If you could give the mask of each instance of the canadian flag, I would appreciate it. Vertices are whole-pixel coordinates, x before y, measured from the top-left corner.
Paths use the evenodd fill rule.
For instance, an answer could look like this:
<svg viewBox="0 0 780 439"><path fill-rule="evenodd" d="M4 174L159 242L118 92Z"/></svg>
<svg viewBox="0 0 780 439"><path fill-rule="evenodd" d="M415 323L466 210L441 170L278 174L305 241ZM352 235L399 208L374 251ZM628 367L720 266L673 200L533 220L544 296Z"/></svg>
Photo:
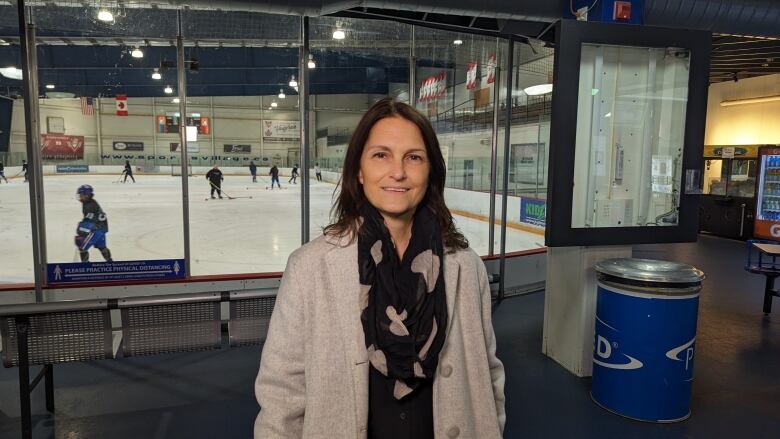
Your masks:
<svg viewBox="0 0 780 439"><path fill-rule="evenodd" d="M128 116L127 97L125 94L118 94L115 96L116 104L116 112L117 116Z"/></svg>
<svg viewBox="0 0 780 439"><path fill-rule="evenodd" d="M477 85L477 62L469 62L466 74L466 89L471 90L476 89Z"/></svg>
<svg viewBox="0 0 780 439"><path fill-rule="evenodd" d="M496 54L494 53L489 55L487 62L487 84L491 84L495 82L496 58Z"/></svg>

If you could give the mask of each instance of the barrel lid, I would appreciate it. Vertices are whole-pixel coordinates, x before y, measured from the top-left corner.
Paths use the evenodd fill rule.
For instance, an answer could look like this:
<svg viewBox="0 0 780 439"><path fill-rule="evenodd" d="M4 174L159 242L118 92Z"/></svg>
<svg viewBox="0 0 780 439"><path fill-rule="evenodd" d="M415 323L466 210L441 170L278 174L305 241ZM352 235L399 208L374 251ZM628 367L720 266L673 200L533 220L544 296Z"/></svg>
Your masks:
<svg viewBox="0 0 780 439"><path fill-rule="evenodd" d="M594 267L595 270L601 273L619 278L642 281L665 283L700 283L705 277L703 272L690 265L674 262L648 259L628 258L614 258L604 260L597 263Z"/></svg>

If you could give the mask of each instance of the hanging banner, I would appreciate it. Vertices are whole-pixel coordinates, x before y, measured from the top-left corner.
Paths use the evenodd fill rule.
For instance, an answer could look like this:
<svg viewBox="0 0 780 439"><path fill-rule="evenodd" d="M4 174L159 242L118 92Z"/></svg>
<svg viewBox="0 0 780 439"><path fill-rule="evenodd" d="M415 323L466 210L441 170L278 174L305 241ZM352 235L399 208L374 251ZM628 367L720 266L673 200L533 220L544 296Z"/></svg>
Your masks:
<svg viewBox="0 0 780 439"><path fill-rule="evenodd" d="M293 121L271 120L262 120L263 128L263 139L266 140L278 141L287 140L295 140L300 139L300 134L299 121L295 120Z"/></svg>
<svg viewBox="0 0 780 439"><path fill-rule="evenodd" d="M446 95L446 72L441 72L439 74L423 79L420 89L419 96L419 100L422 101L433 100Z"/></svg>
<svg viewBox="0 0 780 439"><path fill-rule="evenodd" d="M471 90L476 89L477 85L477 70L478 64L475 62L469 62L468 65L466 75L466 89Z"/></svg>
<svg viewBox="0 0 780 439"><path fill-rule="evenodd" d="M127 96L123 94L118 94L115 96L116 104L116 112L117 116L128 116Z"/></svg>
<svg viewBox="0 0 780 439"><path fill-rule="evenodd" d="M72 136L52 134L41 134L41 158L44 160L81 160L84 156L84 136Z"/></svg>
<svg viewBox="0 0 780 439"><path fill-rule="evenodd" d="M496 61L496 54L494 53L488 56L486 68L487 72L487 84L491 84L495 82L495 72L497 64Z"/></svg>

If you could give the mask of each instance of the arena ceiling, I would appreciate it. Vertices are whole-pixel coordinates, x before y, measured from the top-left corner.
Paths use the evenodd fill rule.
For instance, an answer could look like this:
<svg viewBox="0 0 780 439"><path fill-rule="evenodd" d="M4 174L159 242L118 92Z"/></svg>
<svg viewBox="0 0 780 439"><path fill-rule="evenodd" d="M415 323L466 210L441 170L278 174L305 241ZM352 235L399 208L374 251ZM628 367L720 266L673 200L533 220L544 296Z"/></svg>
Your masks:
<svg viewBox="0 0 780 439"><path fill-rule="evenodd" d="M288 86L290 78L297 74L298 50L301 41L300 17L219 10L153 7L147 2L124 2L111 24L95 20L98 2L38 2L33 11L37 33L40 84L55 84L56 90L80 96L109 96L124 92L131 96L165 96L164 85L175 85L177 14L181 13L189 96L272 95L282 90L293 96L297 92ZM343 10L329 16L311 18L311 50L318 67L311 71L311 94L355 93L387 93L391 84L408 82L409 24L422 24L415 28L415 56L420 67L456 68L473 60L484 61L486 54L497 50L496 35L511 34L522 41L524 36L552 38L548 23L529 21L362 7ZM780 40L771 36L714 34L710 83L780 73ZM20 66L18 24L15 6L10 2L0 0L0 67ZM21 96L21 82L0 76L0 95ZM338 42L331 37L332 30L339 26L346 28L347 38ZM131 53L136 46L144 51L143 59L132 58ZM532 49L522 62L532 61L538 53ZM164 77L153 81L151 75L156 67ZM452 44L453 36L465 42L459 48ZM380 19L368 21L359 18Z"/></svg>

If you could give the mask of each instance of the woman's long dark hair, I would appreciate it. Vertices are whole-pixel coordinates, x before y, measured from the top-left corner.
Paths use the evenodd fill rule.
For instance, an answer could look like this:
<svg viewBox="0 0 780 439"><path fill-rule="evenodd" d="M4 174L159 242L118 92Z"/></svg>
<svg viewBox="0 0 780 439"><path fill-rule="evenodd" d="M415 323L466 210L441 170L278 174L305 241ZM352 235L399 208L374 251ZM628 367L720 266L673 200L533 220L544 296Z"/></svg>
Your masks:
<svg viewBox="0 0 780 439"><path fill-rule="evenodd" d="M428 207L438 220L445 248L453 250L468 248L468 241L455 226L451 214L444 201L444 190L446 171L444 159L434 130L427 118L409 105L389 97L377 101L362 117L350 139L344 162L343 170L340 182L341 190L332 209L332 216L335 221L324 229L325 235L337 237L348 237L351 241L356 235L360 209L363 204L368 202L358 178L362 153L371 130L378 121L388 117L400 117L415 124L419 129L425 144L430 166L430 171L426 193L418 208Z"/></svg>

